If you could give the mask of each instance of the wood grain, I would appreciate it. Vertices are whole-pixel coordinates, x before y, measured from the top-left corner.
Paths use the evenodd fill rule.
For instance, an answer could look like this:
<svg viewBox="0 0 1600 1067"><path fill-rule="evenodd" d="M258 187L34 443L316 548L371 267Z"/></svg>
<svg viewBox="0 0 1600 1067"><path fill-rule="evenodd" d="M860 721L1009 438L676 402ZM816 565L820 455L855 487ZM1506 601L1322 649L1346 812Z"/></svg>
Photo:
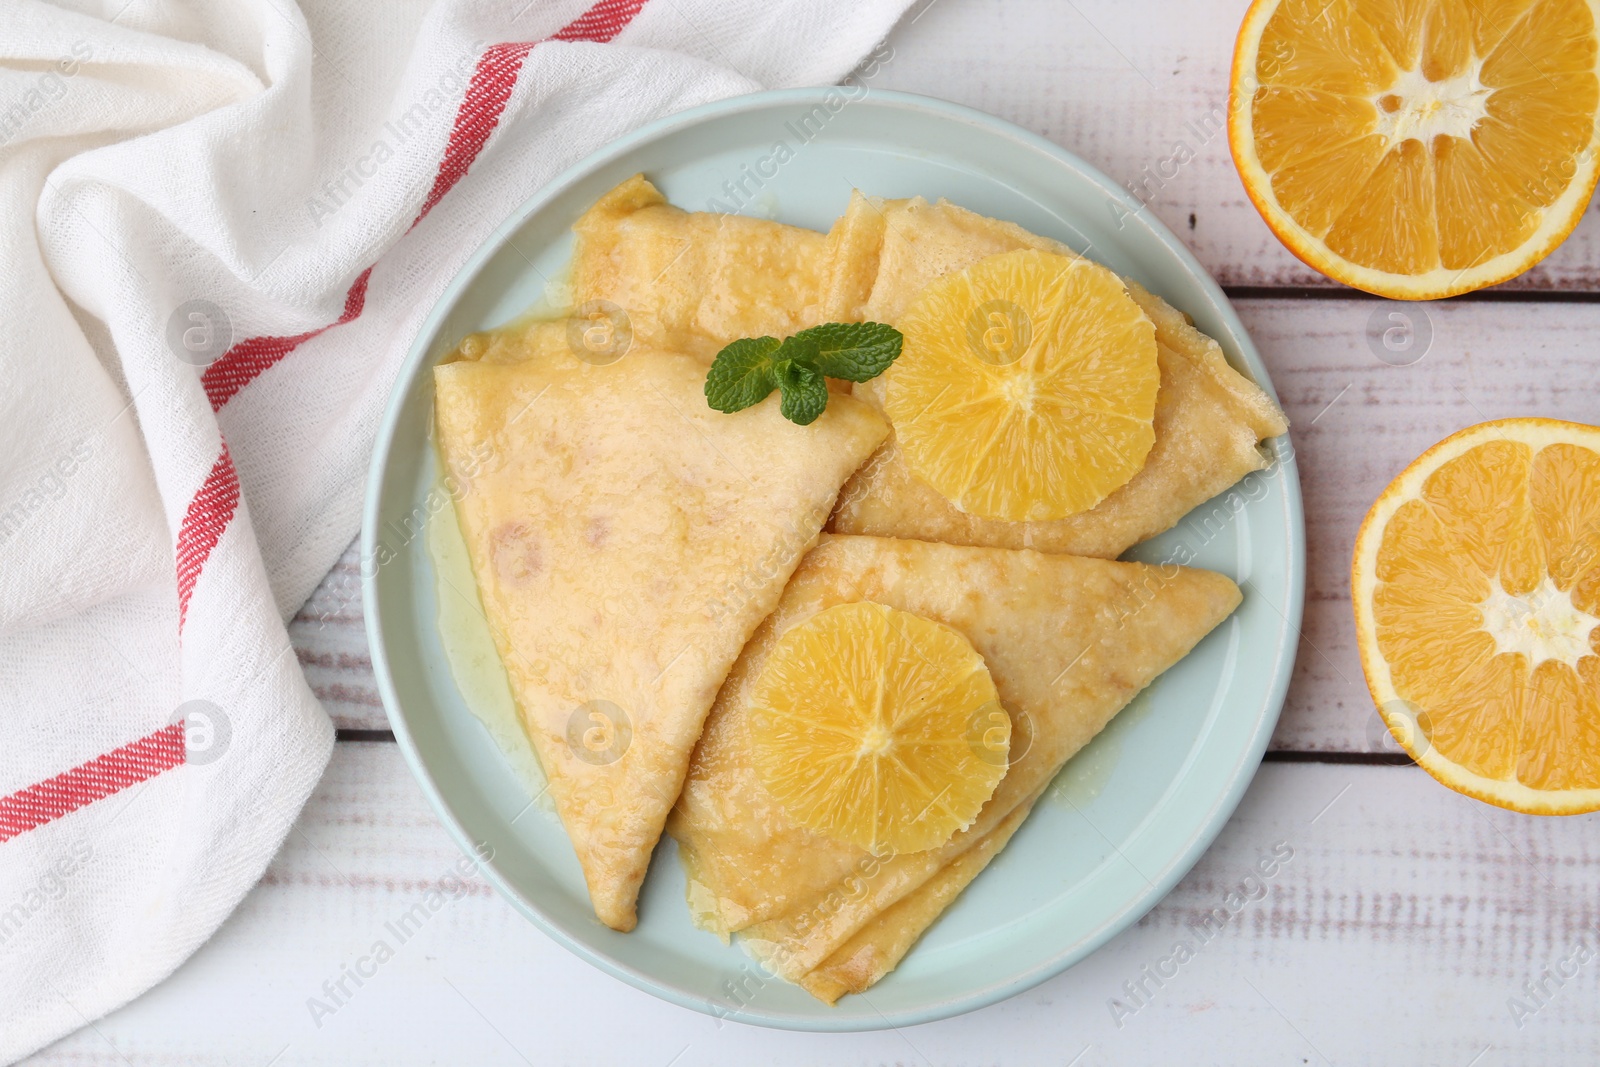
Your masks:
<svg viewBox="0 0 1600 1067"><path fill-rule="evenodd" d="M1533 414L1600 423L1600 366L1591 341L1600 329L1600 306L1453 302L1423 306L1368 300L1271 299L1238 301L1239 311L1264 358L1287 414L1305 498L1308 544L1307 602L1303 638L1293 685L1272 747L1279 750L1325 752L1396 751L1372 708L1355 654L1347 572L1356 530L1369 505L1392 477L1424 449L1455 430L1486 419ZM361 616L358 558L352 546L291 624L291 638L313 689L342 729L383 729L388 725L373 681ZM1391 344L1398 346L1409 329L1413 348L1386 349L1382 336L1391 330Z"/></svg>
<svg viewBox="0 0 1600 1067"><path fill-rule="evenodd" d="M1106 0L935 1L916 8L889 39L894 54L869 84L941 95L1007 117L1072 149L1111 175L1148 193L1149 208L1185 240L1219 280L1257 295L1237 302L1290 415L1306 493L1310 565L1305 633L1297 674L1273 748L1323 752L1392 751L1366 695L1353 649L1346 580L1355 529L1371 500L1405 463L1447 433L1484 418L1535 414L1600 422L1595 362L1582 348L1600 313L1587 303L1504 303L1468 299L1412 306L1373 300L1259 298L1261 288L1328 285L1279 246L1242 195L1222 136L1201 137L1226 105L1226 71L1242 3L1170 4L1153 17L1150 4ZM362 626L357 560L348 552L291 625L292 640L314 690L342 729L383 729L387 723L373 683ZM1600 221L1589 218L1548 264L1509 286L1530 298L1547 289L1600 294ZM1404 323L1397 314L1432 327L1431 349L1412 366L1398 366L1411 354L1378 351L1369 337ZM1148 181L1180 141L1195 152L1170 178Z"/></svg>
<svg viewBox="0 0 1600 1067"><path fill-rule="evenodd" d="M1600 935L1593 906L1600 815L1541 821L1489 808L1446 791L1413 767L1336 764L1392 749L1371 708L1353 650L1347 586L1350 547L1366 506L1405 463L1448 432L1490 417L1538 414L1600 423L1600 379L1591 342L1599 323L1600 230L1593 211L1549 261L1501 290L1520 301L1565 294L1569 302L1497 303L1479 299L1418 306L1325 297L1329 284L1281 248L1243 196L1221 133L1231 46L1245 0L1169 3L1145 0L935 0L917 5L890 37L893 56L869 84L942 96L1000 115L1062 144L1131 189L1232 289L1291 419L1309 526L1307 612L1297 669L1269 760L1220 838L1158 908L1079 966L1030 992L971 1016L898 1032L843 1036L781 1034L717 1021L661 1003L591 968L543 936L476 878L337 1013L314 1021L306 1002L366 950L383 924L445 881L458 856L391 744L344 743L280 855L230 922L170 980L122 1010L44 1051L30 1063L340 1064L357 1063L925 1064L1322 1063L1492 1065L1600 1062ZM385 730L363 629L357 553L350 550L289 626L309 683L341 729ZM1407 325L1432 337L1420 360L1369 338ZM1274 848L1293 853L1260 882L1245 879ZM1284 287L1314 287L1322 298L1293 297ZM1210 912L1216 932L1195 933ZM1180 941L1193 958L1172 962Z"/></svg>
<svg viewBox="0 0 1600 1067"><path fill-rule="evenodd" d="M1506 1002L1511 996L1537 1008L1520 987L1585 944L1600 945L1591 900L1600 869L1596 816L1539 820L1497 811L1450 793L1413 768L1268 765L1215 845L1154 912L1084 962L1027 994L968 1016L898 1032L838 1036L790 1034L725 1023L659 1002L590 967L545 937L475 877L458 890L447 874L460 856L426 805L392 744L345 744L263 881L223 929L168 981L133 1004L36 1056L34 1067L80 1063L173 1064L646 1064L985 1064L1298 1063L1426 1064L1487 1065L1597 1062L1600 1054L1600 961L1589 960L1518 1027ZM306 1004L431 888L452 898L319 1028ZM1292 854L1267 877L1248 878L1274 849ZM1194 957L1179 965L1169 959L1178 941L1189 945ZM983 877L1006 877L1005 854ZM1145 967L1168 973L1160 986L1144 974ZM1146 989L1136 1003L1124 982Z"/></svg>
<svg viewBox="0 0 1600 1067"><path fill-rule="evenodd" d="M361 597L359 539L351 544L287 627L290 638L308 683L339 729L380 729L389 726L375 682L365 630Z"/></svg>
<svg viewBox="0 0 1600 1067"><path fill-rule="evenodd" d="M1423 306L1381 301L1252 300L1239 302L1240 314L1262 353L1288 415L1305 501L1308 567L1305 618L1295 677L1273 745L1279 749L1319 751L1395 751L1371 704L1356 654L1348 586L1350 561L1357 529L1373 499L1414 457L1453 431L1490 418L1537 415L1591 423L1600 422L1600 363L1594 359L1591 339L1600 327L1600 307L1584 304L1548 308L1536 304L1448 303ZM1380 338L1386 330L1412 330L1413 348L1392 352Z"/></svg>
<svg viewBox="0 0 1600 1067"><path fill-rule="evenodd" d="M1129 189L1190 248L1221 284L1232 286L1335 285L1301 263L1274 238L1247 199L1230 159L1225 128L1232 49L1247 0L1168 2L1117 0L1010 0L1006 3L935 0L916 7L889 39L894 54L869 85L951 99L1003 117L1064 146ZM1521 290L1600 290L1600 219L1592 206L1576 230L1547 261L1505 287Z"/></svg>

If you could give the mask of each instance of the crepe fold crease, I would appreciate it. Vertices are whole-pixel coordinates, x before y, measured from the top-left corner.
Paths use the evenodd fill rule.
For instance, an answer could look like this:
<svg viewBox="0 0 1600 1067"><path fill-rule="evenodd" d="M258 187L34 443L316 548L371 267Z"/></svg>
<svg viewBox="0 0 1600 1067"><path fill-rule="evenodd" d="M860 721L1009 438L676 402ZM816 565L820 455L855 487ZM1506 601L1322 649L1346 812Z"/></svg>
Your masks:
<svg viewBox="0 0 1600 1067"><path fill-rule="evenodd" d="M824 321L877 321L894 324L929 282L992 255L1029 248L1075 256L1071 248L1008 222L987 218L945 201L873 199L856 192L828 234L745 216L686 212L668 204L648 181L637 175L606 196L579 221L574 273L575 300L608 300L626 309L639 331L708 357L735 338L768 334L781 337ZM1010 522L968 516L913 474L891 438L843 488L829 527L833 531L1115 558L1132 545L1173 527L1184 515L1272 461L1262 442L1288 430L1283 413L1264 391L1229 365L1219 344L1196 329L1182 314L1132 280L1124 279L1128 292L1155 325L1161 379L1154 422L1155 442L1142 470L1093 509L1061 520ZM882 409L884 379L854 386L856 396Z"/></svg>
<svg viewBox="0 0 1600 1067"><path fill-rule="evenodd" d="M566 327L560 324L466 340L455 359L435 369L439 450L458 490L455 505L486 615L523 722L548 778L554 803L577 853L597 917L619 931L635 926L637 893L711 703L743 644L776 603L791 572L816 540L840 485L885 437L887 424L871 407L841 396L808 428L782 418L776 396L731 417L708 409L702 393L705 369L700 358L636 343L617 361L598 366L565 345Z"/></svg>
<svg viewBox="0 0 1600 1067"><path fill-rule="evenodd" d="M850 991L887 971L1017 826L1006 819L1026 808L1068 760L1150 681L1183 657L1241 602L1238 587L1226 576L1194 569L864 536L826 535L796 571L776 609L740 654L712 710L669 825L691 879L689 896L696 923L724 936L739 931L747 948L777 974L803 984L814 971L817 989ZM886 857L814 834L790 818L763 788L752 763L748 727L753 687L773 646L791 628L836 603L875 602L943 623L965 635L986 661L1012 726L1012 765L974 824L942 847Z"/></svg>
<svg viewBox="0 0 1600 1067"><path fill-rule="evenodd" d="M625 929L660 814L679 843L694 921L726 939L735 934L765 966L829 1002L879 981L1010 840L1061 766L1141 690L1223 622L1241 600L1232 580L1206 571L1114 561L1127 547L1171 528L1189 511L1270 462L1264 440L1286 432L1284 416L1267 394L1228 364L1220 346L1160 298L1124 278L1128 293L1154 325L1160 378L1151 451L1142 470L1093 509L1051 522L1003 522L967 515L911 473L883 419L886 383L838 384L824 419L853 419L808 476L760 499L803 511L812 536L825 519L831 532L782 556L781 578L764 584L727 635L704 628L671 715L660 711L665 695L638 682L673 654L660 641L599 629L612 644L572 668L529 677L518 692L542 759L561 758L560 713L589 690L602 662L641 661L623 695L646 710L635 718L671 720L671 744L698 743L657 767L635 761L630 798L657 796L629 836L596 814L592 768L577 768L560 786L571 799L563 810L602 918ZM775 642L791 627L836 603L873 601L944 623L966 635L987 662L1012 725L1012 765L974 824L934 850L875 856L804 830L766 793L752 766L747 725L751 688ZM856 192L827 233L750 217L679 210L641 175L608 192L574 227L573 302L623 315L636 344L659 354L655 367L680 366L685 407L705 408L687 386L724 345L741 337L786 336L822 322L896 321L929 282L992 255L1026 249L1076 255L1060 243L942 201L869 199ZM560 618L533 627L516 616L516 589L500 607L510 645L553 648L589 626L587 601L651 585L643 570L617 565L556 596ZM481 363L535 361L562 348L555 330L484 351ZM568 504L551 498L504 506L479 524L491 531ZM559 433L550 424L525 440L580 449L587 433L619 446L592 422ZM706 541L717 578L748 567L748 558ZM682 616L663 609L646 619L653 634L682 626ZM594 844L609 833L628 844L607 852ZM626 910L602 887L628 885ZM619 377L635 407L643 389ZM493 536L483 547L484 567L494 567ZM691 460L662 444L644 451ZM771 459L780 427L764 452L734 451ZM676 604L685 591L674 586L660 603ZM658 801L669 793L679 801L670 814ZM748 487L722 499L730 509ZM613 869L601 855L628 858ZM657 381L650 391L679 396Z"/></svg>

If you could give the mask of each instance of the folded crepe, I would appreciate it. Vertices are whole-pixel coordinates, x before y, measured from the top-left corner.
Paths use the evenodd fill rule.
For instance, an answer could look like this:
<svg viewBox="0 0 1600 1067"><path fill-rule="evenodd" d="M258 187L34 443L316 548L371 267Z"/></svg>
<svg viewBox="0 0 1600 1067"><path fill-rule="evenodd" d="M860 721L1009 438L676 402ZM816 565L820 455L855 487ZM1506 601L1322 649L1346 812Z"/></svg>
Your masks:
<svg viewBox="0 0 1600 1067"><path fill-rule="evenodd" d="M672 207L642 175L633 177L605 197L578 222L573 285L575 301L607 300L626 309L643 336L664 338L685 350L710 355L738 336L783 335L826 321L879 321L893 324L927 283L989 255L1029 248L1074 255L1065 245L940 200L870 200L857 193L827 235L760 219L685 211ZM1132 545L1173 527L1189 511L1271 461L1261 442L1287 431L1283 414L1264 392L1228 364L1218 344L1194 328L1183 315L1130 280L1127 290L1155 324L1161 380L1155 417L1155 443L1141 472L1089 512L1056 521L1008 522L968 516L912 474L891 439L844 487L829 528L834 531L1115 558ZM882 378L855 387L856 395L882 410Z"/></svg>
<svg viewBox="0 0 1600 1067"><path fill-rule="evenodd" d="M895 968L914 944L1007 843L1026 818L1040 792L1022 802L993 829L913 891L871 919L820 965L800 977L799 985L830 1006L847 993L861 993Z"/></svg>
<svg viewBox="0 0 1600 1067"><path fill-rule="evenodd" d="M1183 656L1238 605L1241 593L1228 577L1206 571L1009 550L828 534L800 565L777 607L745 647L716 700L668 827L689 875L689 901L696 923L724 937L740 931L747 949L780 976L805 984L809 973L824 968L812 984L825 991L880 978L987 861L979 858L949 866L998 832L984 848L992 856L1015 825L1005 820L1030 803L1066 762L1148 683ZM752 765L747 727L751 689L774 645L789 628L836 603L872 601L938 621L963 633L984 657L1012 724L1011 767L973 825L939 848L887 858L817 835L794 822L764 790Z"/></svg>
<svg viewBox="0 0 1600 1067"><path fill-rule="evenodd" d="M672 207L638 175L617 187L579 222L573 275L575 302L605 301L625 308L639 334L708 358L731 339L766 334L781 336L825 321L893 320L925 282L987 255L1027 247L1067 253L1059 244L944 203L868 201L858 194L827 235L757 219L687 212ZM1267 462L1259 442L1284 431L1283 416L1265 394L1227 365L1219 347L1158 298L1129 282L1129 291L1156 325L1162 381L1156 417L1156 444L1144 472L1090 513L1057 523L987 523L964 516L912 476L888 443L841 493L832 528L968 543L1041 548L1114 558L1132 543L1171 527L1193 507ZM763 907L755 881L725 897L716 873L698 872L694 848L680 850L690 870L690 902L701 924L723 935L745 928L752 948L825 1001L865 988L884 975L1001 847L1024 817L1038 790L993 817L986 832L975 826L947 859L934 858L913 872L863 879L862 858L843 862L780 838L762 845L776 850L769 871L803 872L797 888L774 884L786 902ZM1116 706L1186 651L1214 620L1143 678ZM1014 722L1014 753L1028 745L1029 721ZM881 381L856 390L881 409ZM709 739L718 719L714 715L699 753L719 751ZM737 796L721 812L737 823ZM1062 747L1075 751L1094 731ZM1121 616L1139 610L1123 597Z"/></svg>
<svg viewBox="0 0 1600 1067"><path fill-rule="evenodd" d="M1287 431L1283 413L1261 389L1230 367L1217 343L1193 327L1182 314L1129 279L1126 289L1155 325L1161 380L1154 423L1155 442L1141 471L1091 510L1059 520L1010 522L969 516L912 474L892 438L845 487L829 528L838 531L1115 558L1132 545L1173 527L1186 513L1271 461L1261 442ZM988 256L1022 249L1040 249L1071 256L1072 250L1009 223L986 218L944 201L932 204L920 199L873 202L856 193L836 229L835 243L858 257L824 313L833 319L896 322L927 283ZM855 394L882 409L885 384L882 377L855 387Z"/></svg>
<svg viewBox="0 0 1600 1067"><path fill-rule="evenodd" d="M824 235L812 230L739 215L684 211L667 203L661 193L642 176L634 176L605 195L574 224L577 241L572 270L573 300L579 306L603 300L627 311L635 338L710 358L731 339L768 335L784 337L818 322L829 267L837 258Z"/></svg>
<svg viewBox="0 0 1600 1067"><path fill-rule="evenodd" d="M484 608L528 735L543 765L557 810L574 845L597 917L619 931L635 926L637 892L715 695L749 636L774 607L789 576L816 539L841 484L886 436L886 422L868 406L838 395L814 424L801 428L780 416L777 396L733 416L709 410L703 395L704 361L635 341L615 362L597 361L575 341L590 323L541 325L469 338L435 373L438 444L458 490L457 511Z"/></svg>

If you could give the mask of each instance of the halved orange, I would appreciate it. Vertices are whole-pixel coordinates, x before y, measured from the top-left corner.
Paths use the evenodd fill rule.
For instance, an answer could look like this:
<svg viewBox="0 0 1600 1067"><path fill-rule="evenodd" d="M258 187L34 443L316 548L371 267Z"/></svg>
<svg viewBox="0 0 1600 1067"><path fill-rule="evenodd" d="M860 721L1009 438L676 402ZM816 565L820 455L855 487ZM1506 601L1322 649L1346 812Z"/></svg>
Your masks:
<svg viewBox="0 0 1600 1067"><path fill-rule="evenodd" d="M1524 272L1556 248L1582 217L1599 175L1596 116L1600 111L1600 52L1596 29L1600 0L1254 0L1238 36L1231 76L1228 141L1245 190L1270 228L1297 257L1332 279L1396 300L1439 298L1492 285Z"/></svg>
<svg viewBox="0 0 1600 1067"><path fill-rule="evenodd" d="M1534 814L1570 814L1600 809L1600 427L1529 417L1488 422L1458 432L1424 453L1394 480L1370 509L1355 542L1352 589L1358 644L1369 688L1389 730L1427 772L1449 787L1492 804Z"/></svg>

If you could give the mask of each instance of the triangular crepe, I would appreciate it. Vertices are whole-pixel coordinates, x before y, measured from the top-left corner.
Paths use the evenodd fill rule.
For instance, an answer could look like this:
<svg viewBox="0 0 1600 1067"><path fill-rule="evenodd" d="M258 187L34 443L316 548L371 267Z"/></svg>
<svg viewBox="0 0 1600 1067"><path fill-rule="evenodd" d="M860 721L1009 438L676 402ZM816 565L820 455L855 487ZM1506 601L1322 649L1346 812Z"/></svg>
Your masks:
<svg viewBox="0 0 1600 1067"><path fill-rule="evenodd" d="M1008 842L1028 816L1038 793L1013 809L998 825L913 891L871 919L821 964L798 979L800 985L819 999L831 1005L846 993L861 993L894 969L929 926L944 912Z"/></svg>
<svg viewBox="0 0 1600 1067"><path fill-rule="evenodd" d="M1134 282L1125 281L1129 292L1155 325L1161 381L1154 424L1156 439L1142 471L1090 511L1056 521L1001 522L967 515L913 475L891 439L847 485L829 528L838 531L1115 558L1131 545L1169 529L1188 512L1271 460L1259 443L1288 429L1282 413L1265 393L1229 365L1217 343L1194 328L1178 311ZM871 202L857 194L835 230L834 244L859 258L837 272L843 278L823 312L829 319L895 322L929 281L990 255L1031 247L1071 255L1070 249L1005 222L989 219L943 201L933 205L921 199ZM855 387L856 394L882 409L884 383L882 378Z"/></svg>
<svg viewBox="0 0 1600 1067"><path fill-rule="evenodd" d="M777 973L795 982L828 961L874 918L927 883L1039 792L1063 765L1148 683L1183 656L1238 605L1241 595L1232 580L1212 572L1010 550L830 534L804 559L773 615L762 624L730 673L706 725L669 826L690 877L689 899L697 923L722 935L743 930L746 946ZM815 835L791 821L760 784L751 764L747 732L748 696L773 645L789 628L835 603L873 601L942 622L962 632L985 658L1012 724L1012 765L973 826L937 849L885 858ZM936 892L913 920L926 926L959 890L959 884L943 898ZM918 928L891 932L885 955L914 941Z"/></svg>
<svg viewBox="0 0 1600 1067"><path fill-rule="evenodd" d="M467 339L458 358L435 369L438 443L458 489L457 511L486 612L527 731L548 777L552 796L581 863L597 917L619 931L633 928L638 889L712 700L746 640L776 603L790 574L815 540L841 483L883 439L888 427L870 407L839 395L810 427L797 426L780 416L777 396L733 416L710 410L703 395L704 361L636 344L618 362L593 366L563 347L564 327L536 326L517 336Z"/></svg>
<svg viewBox="0 0 1600 1067"><path fill-rule="evenodd" d="M666 339L685 350L711 354L737 336L781 336L820 322L872 320L893 323L927 282L991 254L1032 247L1072 255L1067 247L1005 222L984 217L945 202L869 200L858 193L827 235L760 219L685 211L669 206L650 182L636 175L606 196L579 221L573 285L575 301L605 299L626 308L643 336ZM829 529L839 531L1116 558L1129 546L1172 527L1188 512L1270 461L1260 442L1287 430L1282 413L1264 392L1229 366L1219 346L1166 303L1129 280L1127 288L1156 326L1161 383L1155 419L1156 440L1143 470L1092 511L1052 522L1002 522L968 517L912 475L890 440L845 487ZM855 388L857 395L881 408L882 378Z"/></svg>
<svg viewBox="0 0 1600 1067"><path fill-rule="evenodd" d="M783 337L818 322L827 271L836 258L824 236L816 231L738 215L685 211L668 204L660 192L642 176L632 177L605 195L574 224L577 242L571 274L575 303L603 300L625 308L631 318L634 336L650 343L710 356L734 338L769 335Z"/></svg>

